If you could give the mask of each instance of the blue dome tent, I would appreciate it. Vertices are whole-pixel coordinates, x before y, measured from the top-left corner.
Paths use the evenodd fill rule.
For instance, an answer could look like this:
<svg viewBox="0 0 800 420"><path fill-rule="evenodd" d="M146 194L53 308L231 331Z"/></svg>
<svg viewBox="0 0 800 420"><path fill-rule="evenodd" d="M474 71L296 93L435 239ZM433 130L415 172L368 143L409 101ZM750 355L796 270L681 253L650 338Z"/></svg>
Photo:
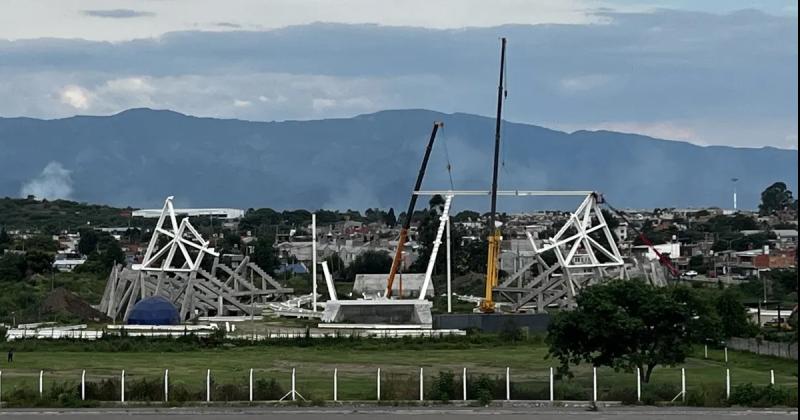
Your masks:
<svg viewBox="0 0 800 420"><path fill-rule="evenodd" d="M167 299L161 296L152 296L144 299L135 304L127 320L127 325L176 325L180 323L180 319L178 311L172 303Z"/></svg>

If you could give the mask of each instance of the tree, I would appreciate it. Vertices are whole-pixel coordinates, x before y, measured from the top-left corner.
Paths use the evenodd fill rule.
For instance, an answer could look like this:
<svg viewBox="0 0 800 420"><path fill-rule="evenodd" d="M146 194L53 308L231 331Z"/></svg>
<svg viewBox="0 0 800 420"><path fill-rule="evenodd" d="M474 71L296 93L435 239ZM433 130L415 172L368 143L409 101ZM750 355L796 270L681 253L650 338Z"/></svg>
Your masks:
<svg viewBox="0 0 800 420"><path fill-rule="evenodd" d="M334 253L325 258L324 260L327 264L333 278L341 278L345 271L345 266L343 261L338 254L334 252Z"/></svg>
<svg viewBox="0 0 800 420"><path fill-rule="evenodd" d="M721 320L722 333L725 338L734 337L750 336L755 330L748 321L746 308L742 304L740 300L740 296L736 291L729 289L725 289L717 298L715 303L717 312Z"/></svg>
<svg viewBox="0 0 800 420"><path fill-rule="evenodd" d="M80 238L78 244L78 249L77 249L80 254L88 256L97 249L99 237L98 233L92 229L83 229L79 232L80 234Z"/></svg>
<svg viewBox="0 0 800 420"><path fill-rule="evenodd" d="M761 193L761 203L759 206L759 215L771 215L796 206L796 202L793 198L792 193L783 182L775 182Z"/></svg>
<svg viewBox="0 0 800 420"><path fill-rule="evenodd" d="M690 288L681 286L670 290L672 298L686 307L688 311L689 319L689 327L690 337L693 342L699 343L711 341L712 342L718 342L725 338L722 333L722 322L716 310L714 294L719 293L712 290L703 290Z"/></svg>
<svg viewBox="0 0 800 420"><path fill-rule="evenodd" d="M384 223L388 226L391 227L395 227L397 224L397 219L393 208L390 208L384 219Z"/></svg>
<svg viewBox="0 0 800 420"><path fill-rule="evenodd" d="M393 259L389 254L383 251L371 251L366 251L357 256L351 264L346 268L346 279L352 282L357 274L388 274L391 268Z"/></svg>
<svg viewBox="0 0 800 420"><path fill-rule="evenodd" d="M549 354L559 359L561 363L560 372L569 373L569 364L590 363L594 366L607 366L628 371L639 368L644 382L649 382L653 369L658 365L673 366L684 361L690 352L689 312L686 307L671 297L667 289L658 289L638 281L627 281L615 280L610 282L585 288L577 298L576 310L556 313L548 329Z"/></svg>
<svg viewBox="0 0 800 420"><path fill-rule="evenodd" d="M272 246L272 241L267 238L259 238L256 242L252 256L252 260L263 270L270 274L274 273L275 269L278 267L279 263L278 259Z"/></svg>
<svg viewBox="0 0 800 420"><path fill-rule="evenodd" d="M434 195L429 202L429 208L425 210L421 220L417 228L417 235L416 240L420 247L417 258L410 268L411 272L421 272L425 270L433 250L434 243L440 221L440 217L443 211L444 199L441 195Z"/></svg>

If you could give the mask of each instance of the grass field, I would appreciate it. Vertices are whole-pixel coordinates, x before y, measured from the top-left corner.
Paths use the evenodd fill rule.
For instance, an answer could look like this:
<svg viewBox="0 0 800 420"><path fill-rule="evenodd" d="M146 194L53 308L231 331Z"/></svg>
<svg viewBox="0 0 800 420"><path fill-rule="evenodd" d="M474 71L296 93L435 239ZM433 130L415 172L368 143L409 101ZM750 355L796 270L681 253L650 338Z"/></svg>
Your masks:
<svg viewBox="0 0 800 420"><path fill-rule="evenodd" d="M373 400L376 396L376 371L380 367L385 381L406 386L410 399L417 393L419 368L424 368L426 385L441 371L453 371L459 379L463 367L472 375L483 374L499 378L503 383L506 367L511 369L512 399L548 398L549 367L556 365L556 360L546 359L547 348L541 343L524 342L516 345L470 345L459 348L385 346L381 348L353 344L352 349L345 346L300 347L282 345L249 346L174 352L88 352L60 350L17 351L13 364L2 363L2 391L5 396L16 388L38 389L39 370L44 370L44 388L56 382L79 381L82 370L86 370L87 382L118 377L123 368L126 372L126 383L145 378L161 382L165 368L170 370L170 384L178 384L201 393L205 385L206 369L210 369L216 387L226 384L247 385L249 369L254 369L256 379L276 379L285 391L290 388L291 368L297 368L297 390L308 398L332 399L332 379L334 367L339 371L339 400ZM709 358L705 360L700 346L683 366L655 368L650 386L680 390L680 367L686 368L687 386L690 391L702 386L724 387L726 366L722 350L709 350ZM770 369L774 370L776 384L797 389L797 364L793 361L760 356L744 352L728 351L732 386L749 382L755 385L769 384ZM600 368L598 372L598 387L601 398L613 388L635 388L635 374ZM556 388L582 389L586 400L591 396L591 367L582 365L573 369L575 378L556 381Z"/></svg>

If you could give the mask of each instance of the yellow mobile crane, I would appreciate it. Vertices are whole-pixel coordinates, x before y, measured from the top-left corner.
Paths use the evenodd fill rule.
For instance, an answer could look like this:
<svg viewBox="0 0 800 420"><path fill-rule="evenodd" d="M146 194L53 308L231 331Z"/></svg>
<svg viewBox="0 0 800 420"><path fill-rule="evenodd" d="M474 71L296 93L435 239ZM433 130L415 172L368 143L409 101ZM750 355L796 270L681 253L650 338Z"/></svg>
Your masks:
<svg viewBox="0 0 800 420"><path fill-rule="evenodd" d="M480 304L480 310L484 313L491 313L495 311L495 304L493 298L493 289L498 285L498 264L501 236L501 232L495 222L496 218L496 204L498 184L498 167L500 143L502 104L507 92L504 85L505 58L506 38L501 38L500 74L499 79L495 134L495 142L493 168L493 174L491 194L491 205L489 225L488 248L487 271L485 287L485 295Z"/></svg>

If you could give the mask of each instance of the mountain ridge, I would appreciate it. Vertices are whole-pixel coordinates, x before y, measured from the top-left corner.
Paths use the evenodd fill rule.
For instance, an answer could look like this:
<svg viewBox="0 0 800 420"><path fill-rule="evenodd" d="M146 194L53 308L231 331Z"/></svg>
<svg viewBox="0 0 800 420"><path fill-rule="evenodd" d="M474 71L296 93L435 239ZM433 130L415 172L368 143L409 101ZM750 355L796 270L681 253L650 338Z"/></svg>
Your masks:
<svg viewBox="0 0 800 420"><path fill-rule="evenodd" d="M446 166L450 160L455 189L488 189L494 126L494 118L464 113L443 113L422 109L388 110L346 118L311 120L255 121L192 116L169 110L134 108L109 116L78 116L60 119L0 118L0 141L7 153L0 154L0 196L20 196L26 186L46 177L44 169L53 161L63 167L70 198L83 201L157 208L166 195L175 195L180 205L292 208L334 208L401 207L407 199L433 120L443 120L446 126L437 141L423 189L446 189L450 187ZM688 207L711 206L729 207L733 187L730 178L737 178L741 208L756 208L761 190L773 182L783 181L796 190L797 153L789 149L708 146L605 130L579 130L569 133L525 123L504 123L500 188L517 189L597 190L603 192L617 205L636 207ZM536 206L562 208L575 206L562 200L541 200ZM460 206L482 208L487 200L458 199ZM527 205L508 202L508 211Z"/></svg>

